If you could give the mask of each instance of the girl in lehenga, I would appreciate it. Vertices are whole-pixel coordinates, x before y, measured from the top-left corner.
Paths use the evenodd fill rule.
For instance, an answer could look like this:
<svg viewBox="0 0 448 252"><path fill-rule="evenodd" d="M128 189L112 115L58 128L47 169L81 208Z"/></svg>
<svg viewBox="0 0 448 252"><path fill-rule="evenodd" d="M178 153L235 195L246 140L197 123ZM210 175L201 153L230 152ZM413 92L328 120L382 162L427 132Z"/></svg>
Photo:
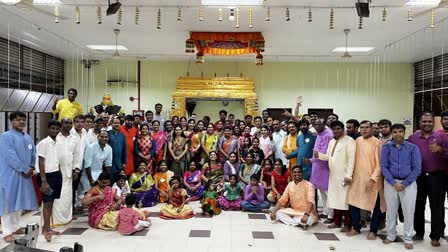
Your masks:
<svg viewBox="0 0 448 252"><path fill-rule="evenodd" d="M209 158L209 162L204 164L202 168L202 173L204 176L204 181L206 182L210 181L217 186L217 189L218 193L221 192L224 186L224 170L222 164L217 161L217 157L218 157L216 152L212 151L210 154Z"/></svg>
<svg viewBox="0 0 448 252"><path fill-rule="evenodd" d="M169 195L169 201L160 211L160 218L167 219L188 219L194 217L195 215L194 211L188 203L191 199L187 197L188 195L185 189L182 188L181 183L181 179L177 176L173 176L169 182L170 186Z"/></svg>
<svg viewBox="0 0 448 252"><path fill-rule="evenodd" d="M166 159L167 144L166 143L168 138L166 133L164 131L160 130L160 123L158 120L154 120L153 122L152 120L152 131L151 135L154 140L155 140L156 144L155 155L155 159L157 164L161 161Z"/></svg>
<svg viewBox="0 0 448 252"><path fill-rule="evenodd" d="M188 148L187 140L184 135L181 126L178 125L174 127L173 138L168 144L168 148L173 160L171 161L170 170L173 171L176 176L181 177L183 176L183 173L185 169L186 155Z"/></svg>
<svg viewBox="0 0 448 252"><path fill-rule="evenodd" d="M95 186L91 188L82 200L82 204L89 207L88 214L88 222L90 227L106 230L108 231L113 230L117 230L118 226L116 220L121 204L121 197L117 196L115 191L116 190L109 186L111 182L109 174L103 172L99 176Z"/></svg>
<svg viewBox="0 0 448 252"><path fill-rule="evenodd" d="M129 181L132 193L136 193L137 203L137 207L151 207L157 204L159 200L159 191L155 188L153 179L150 173L146 169L147 164L143 161L140 161L138 167L137 172L133 173L130 178Z"/></svg>
<svg viewBox="0 0 448 252"><path fill-rule="evenodd" d="M203 192L202 207L203 213L206 215L217 215L221 213L221 210L218 205L217 194L215 190L215 185L210 181L209 180L206 184L204 194Z"/></svg>
<svg viewBox="0 0 448 252"><path fill-rule="evenodd" d="M219 204L223 210L241 210L240 205L242 200L241 195L242 197L242 190L239 184L238 183L238 176L233 174L231 174L229 180L229 184L225 184L224 194L218 197Z"/></svg>
<svg viewBox="0 0 448 252"><path fill-rule="evenodd" d="M210 154L210 152L214 151L215 153L217 150L217 146L219 138L215 133L214 130L214 125L210 123L207 126L206 133L202 134L201 145L202 149L200 165L202 165L207 162L208 162L208 158Z"/></svg>

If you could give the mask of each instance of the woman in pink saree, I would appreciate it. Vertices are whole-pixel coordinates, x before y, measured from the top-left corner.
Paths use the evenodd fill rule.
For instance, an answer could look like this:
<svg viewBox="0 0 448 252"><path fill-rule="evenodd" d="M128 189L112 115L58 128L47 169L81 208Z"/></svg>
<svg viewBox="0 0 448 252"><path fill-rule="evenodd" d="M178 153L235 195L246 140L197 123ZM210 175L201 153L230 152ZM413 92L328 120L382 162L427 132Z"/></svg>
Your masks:
<svg viewBox="0 0 448 252"><path fill-rule="evenodd" d="M116 220L121 204L121 198L116 194L116 190L110 186L111 180L110 176L106 173L101 173L94 187L92 187L82 200L82 204L89 207L88 212L88 221L89 225L93 228L101 229L109 231L112 230L117 230L118 226Z"/></svg>
<svg viewBox="0 0 448 252"><path fill-rule="evenodd" d="M155 155L155 159L157 164L161 161L166 159L166 155L167 147L166 143L168 138L167 134L163 131L160 130L160 123L157 119L152 122L152 130L153 128L152 134L151 134L156 143Z"/></svg>

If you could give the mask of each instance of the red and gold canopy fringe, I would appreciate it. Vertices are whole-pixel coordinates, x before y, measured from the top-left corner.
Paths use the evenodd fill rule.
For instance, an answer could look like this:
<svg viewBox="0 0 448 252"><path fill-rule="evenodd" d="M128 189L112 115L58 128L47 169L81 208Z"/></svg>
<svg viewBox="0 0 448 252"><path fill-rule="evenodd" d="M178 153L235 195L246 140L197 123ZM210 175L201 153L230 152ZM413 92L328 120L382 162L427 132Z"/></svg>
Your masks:
<svg viewBox="0 0 448 252"><path fill-rule="evenodd" d="M259 32L191 32L190 37L186 41L186 53L194 53L196 47L198 59L199 58L198 62L203 63L204 61L204 55L232 56L234 55L257 54L257 65L262 65L262 57L261 53L264 52L265 42L263 35ZM259 63L261 58L261 64Z"/></svg>

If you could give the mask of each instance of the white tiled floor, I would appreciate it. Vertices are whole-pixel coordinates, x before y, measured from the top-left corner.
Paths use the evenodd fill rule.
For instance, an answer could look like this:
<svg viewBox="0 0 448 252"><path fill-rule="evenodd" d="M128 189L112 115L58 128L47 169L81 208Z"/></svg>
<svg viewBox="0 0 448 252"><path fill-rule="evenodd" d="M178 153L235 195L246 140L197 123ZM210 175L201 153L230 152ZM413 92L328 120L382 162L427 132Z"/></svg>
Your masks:
<svg viewBox="0 0 448 252"><path fill-rule="evenodd" d="M380 239L373 241L366 240L367 228L362 234L355 237L348 237L339 231L331 230L321 223L310 228L306 231L296 227L290 227L277 222L273 222L269 218L262 220L248 218L248 213L244 212L224 212L220 215L209 218L194 218L187 220L167 220L151 217L152 225L147 236L132 236L124 237L115 232L96 230L90 228L81 235L70 235L54 236L52 243L47 243L41 235L38 239L37 247L43 249L57 251L64 246L72 246L76 242L82 243L85 252L93 251L124 252L144 251L159 252L167 251L171 252L176 250L202 252L233 252L244 251L269 252L310 251L314 252L323 251L330 251L330 246L339 252L373 252L404 251L404 243L395 243L388 245L383 245ZM424 242L414 242L414 251L448 251L448 243L442 239L442 246L436 249L431 247L428 236L431 224L427 223L427 233ZM341 240L337 241L319 241L313 233L334 233ZM210 238L188 238L190 230L211 230ZM273 233L275 239L253 239L251 231L267 231ZM63 231L68 228L81 227L87 227L87 217L79 217L78 219L66 227L59 229ZM40 218L31 213L24 216L21 223L24 227L28 223L39 222ZM197 213L201 213L199 202L190 203ZM148 209L152 212L158 212L161 205ZM401 222L398 227L399 235L403 231ZM426 219L430 221L429 208L426 214ZM0 248L7 245L0 239ZM445 214L448 216L448 209Z"/></svg>

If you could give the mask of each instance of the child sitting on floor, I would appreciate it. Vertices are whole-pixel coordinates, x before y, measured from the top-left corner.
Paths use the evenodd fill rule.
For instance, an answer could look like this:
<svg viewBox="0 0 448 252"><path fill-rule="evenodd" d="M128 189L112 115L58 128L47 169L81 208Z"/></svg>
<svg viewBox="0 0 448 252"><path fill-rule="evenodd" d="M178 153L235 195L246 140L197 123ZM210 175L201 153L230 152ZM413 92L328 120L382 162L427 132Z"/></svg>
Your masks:
<svg viewBox="0 0 448 252"><path fill-rule="evenodd" d="M221 213L221 210L218 205L217 197L217 193L215 190L216 185L211 182L213 181L207 181L205 191L203 192L202 207L203 213L207 215L213 215L213 214L217 215Z"/></svg>
<svg viewBox="0 0 448 252"><path fill-rule="evenodd" d="M116 189L116 193L118 197L122 198L122 201L124 204L126 196L130 193L130 188L128 184L126 175L125 175L120 174L116 176L116 181L113 186L114 189Z"/></svg>
<svg viewBox="0 0 448 252"><path fill-rule="evenodd" d="M128 194L125 199L126 207L121 209L117 217L116 221L118 225L118 232L123 235L130 235L134 233L142 230L145 228L149 228L151 224L149 220L139 220L139 214L133 207L136 202L136 194Z"/></svg>

